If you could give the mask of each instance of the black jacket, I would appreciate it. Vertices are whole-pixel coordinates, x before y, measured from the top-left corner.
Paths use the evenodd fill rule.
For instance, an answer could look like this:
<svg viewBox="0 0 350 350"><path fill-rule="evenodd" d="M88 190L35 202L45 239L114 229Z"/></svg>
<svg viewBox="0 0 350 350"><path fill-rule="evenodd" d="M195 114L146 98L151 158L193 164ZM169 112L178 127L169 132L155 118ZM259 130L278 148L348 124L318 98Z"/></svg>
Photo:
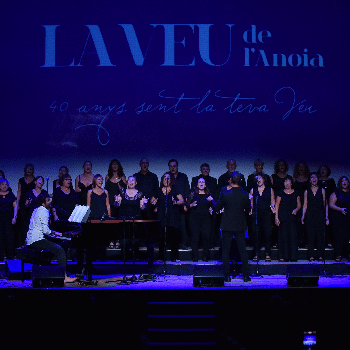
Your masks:
<svg viewBox="0 0 350 350"><path fill-rule="evenodd" d="M221 222L220 228L225 231L245 231L247 228L246 215L246 211L248 214L251 208L248 192L243 191L241 187L234 187L230 190L222 192L218 202L214 209L217 213L224 207L224 213Z"/></svg>

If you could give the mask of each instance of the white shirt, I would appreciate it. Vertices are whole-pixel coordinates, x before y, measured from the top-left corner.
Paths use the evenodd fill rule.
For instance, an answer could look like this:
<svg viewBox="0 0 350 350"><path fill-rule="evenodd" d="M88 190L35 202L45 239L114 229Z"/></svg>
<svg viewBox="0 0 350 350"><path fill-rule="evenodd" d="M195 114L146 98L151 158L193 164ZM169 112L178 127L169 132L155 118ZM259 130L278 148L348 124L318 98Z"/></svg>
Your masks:
<svg viewBox="0 0 350 350"><path fill-rule="evenodd" d="M44 239L44 234L50 234L51 232L48 225L49 221L49 210L47 209L43 206L40 206L34 210L31 217L29 227L27 234L26 244L29 245L37 241Z"/></svg>

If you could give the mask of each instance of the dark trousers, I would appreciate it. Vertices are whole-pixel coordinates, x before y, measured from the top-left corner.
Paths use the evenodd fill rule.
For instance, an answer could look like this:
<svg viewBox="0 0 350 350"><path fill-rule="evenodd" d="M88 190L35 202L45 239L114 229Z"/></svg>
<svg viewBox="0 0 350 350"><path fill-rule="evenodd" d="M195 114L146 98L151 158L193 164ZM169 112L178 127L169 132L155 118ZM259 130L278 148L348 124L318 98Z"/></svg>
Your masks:
<svg viewBox="0 0 350 350"><path fill-rule="evenodd" d="M349 242L350 236L350 224L349 220L342 220L338 218L336 219L338 220L333 220L332 225L334 233L335 240L334 244L334 248L335 256L337 257L342 255L343 247L345 246L348 256L349 258L350 256L350 246Z"/></svg>
<svg viewBox="0 0 350 350"><path fill-rule="evenodd" d="M54 254L53 259L57 261L59 265L63 265L66 266L66 254L64 250L61 246L50 241L45 239L41 239L43 240L36 241L29 245L30 248L33 248L37 250L48 250Z"/></svg>
<svg viewBox="0 0 350 350"><path fill-rule="evenodd" d="M163 227L161 230L161 235L160 237L158 247L159 245L159 260L165 260L165 256L164 255L166 246L169 246L171 250L171 259L172 261L178 259L179 255L178 248L179 250L180 233L179 229L169 226L167 227Z"/></svg>
<svg viewBox="0 0 350 350"><path fill-rule="evenodd" d="M305 222L307 235L308 249L308 258L315 257L314 248L315 250L315 240L317 243L317 254L316 258L324 257L325 241L325 218L321 218L317 220L306 220Z"/></svg>
<svg viewBox="0 0 350 350"><path fill-rule="evenodd" d="M178 228L180 233L179 244L181 244L183 246L188 247L190 243L189 233L188 232L186 223L188 218L188 216L186 213L182 212L180 215L178 223Z"/></svg>
<svg viewBox="0 0 350 350"><path fill-rule="evenodd" d="M4 261L4 254L6 254L7 259L11 259L10 260L14 259L14 232L12 222L12 215L3 215L5 216L0 219L0 261Z"/></svg>
<svg viewBox="0 0 350 350"><path fill-rule="evenodd" d="M280 223L279 228L278 235L279 233L278 241L278 245L279 255L280 259L291 260L297 260L298 245L297 238L297 221L284 221Z"/></svg>
<svg viewBox="0 0 350 350"><path fill-rule="evenodd" d="M15 246L17 247L21 247L25 242L27 234L27 232L29 228L28 213L28 209L26 208L20 208L18 211L17 215L16 228L16 239Z"/></svg>
<svg viewBox="0 0 350 350"><path fill-rule="evenodd" d="M190 228L191 232L192 248L192 254L193 260L198 260L198 247L200 236L200 234L202 238L203 252L203 260L208 260L209 256L210 240L211 226L211 222L210 217L200 218L202 217L195 218L190 216L189 221Z"/></svg>
<svg viewBox="0 0 350 350"><path fill-rule="evenodd" d="M265 252L266 256L271 256L271 240L272 230L271 213L265 213L257 216L257 218L254 216L257 215L253 212L252 220L253 240L254 244L255 254L258 258L259 249L261 246L265 246Z"/></svg>
<svg viewBox="0 0 350 350"><path fill-rule="evenodd" d="M248 258L247 255L245 241L245 231L226 231L222 230L222 258L225 270L225 277L230 277L230 252L233 234L235 237L235 241L237 245L237 248L241 258L242 264L242 271L244 276L249 276Z"/></svg>
<svg viewBox="0 0 350 350"><path fill-rule="evenodd" d="M221 243L220 226L220 219L221 215L217 214L214 211L213 214L211 216L211 222L210 241L210 247L220 247Z"/></svg>

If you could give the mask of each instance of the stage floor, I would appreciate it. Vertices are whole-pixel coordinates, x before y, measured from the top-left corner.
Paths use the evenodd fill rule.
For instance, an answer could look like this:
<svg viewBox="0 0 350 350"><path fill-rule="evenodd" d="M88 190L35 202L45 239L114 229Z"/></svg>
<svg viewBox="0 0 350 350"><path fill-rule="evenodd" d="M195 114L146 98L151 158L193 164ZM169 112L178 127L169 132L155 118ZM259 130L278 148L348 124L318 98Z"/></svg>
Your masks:
<svg viewBox="0 0 350 350"><path fill-rule="evenodd" d="M148 289L152 290L157 289L165 290L172 289L219 289L244 288L248 289L255 288L288 288L286 276L281 275L252 277L250 282L243 283L243 276L238 276L227 283L226 281L224 287L193 287L193 276L176 276L172 275L158 276L152 281L133 282L128 284L122 284L123 276L93 276L93 280L97 281L97 286L86 286L89 288L108 288L131 289ZM343 276L321 277L319 279L319 288L336 287L350 287L350 275L345 275ZM72 284L66 284L66 288L82 288L79 284L74 283ZM130 278L133 276L128 276L126 277Z"/></svg>
<svg viewBox="0 0 350 350"><path fill-rule="evenodd" d="M251 281L244 283L242 275L238 275L222 287L193 287L193 274L156 274L154 280L131 282L132 273L126 273L127 283L123 283L123 265L119 262L95 262L94 272L108 271L108 273L94 273L91 280L97 284L86 285L75 282L60 288L33 288L31 279L8 279L3 266L0 278L0 302L4 309L1 315L5 325L3 335L12 334L14 325L22 334L15 342L23 349L34 336L41 345L37 349L47 349L47 344L57 343L61 349L113 347L120 349L169 349L188 348L242 350L293 350L301 348L304 331L317 331L318 349L346 349L342 345L348 341L348 325L343 320L348 318L350 307L349 296L350 274L343 271L348 271L348 263L311 264L325 267L319 277L317 287L287 287L287 274L264 274L257 276L251 273ZM190 271L197 265L216 265L212 262L194 264L189 261L167 264L167 272ZM276 265L280 268L292 265L273 262L262 264L265 268ZM295 266L306 265L304 261L291 264ZM68 271L74 270L74 263L70 262ZM163 264L155 263L156 270L160 270ZM341 271L325 275L323 271ZM251 272L256 265L250 262ZM145 264L137 264L141 271ZM36 335L40 327L41 333Z"/></svg>
<svg viewBox="0 0 350 350"><path fill-rule="evenodd" d="M234 289L275 289L306 288L304 287L287 287L287 275L267 275L255 276L251 275L251 282L243 282L243 276L239 275L232 279L231 282L225 282L223 287L194 287L193 282L193 275L184 275L180 276L174 275L155 275L153 280L149 280L139 279L141 275L135 275L138 280L131 282L132 275L126 275L126 282L123 274L117 274L115 275L92 275L93 284L88 285L77 282L65 284L64 289L107 289L130 290L218 290L223 289L227 290ZM339 275L319 276L318 287L310 287L313 288L333 288L350 287L350 274ZM31 280L20 281L18 280L8 280L5 278L0 278L0 288L14 288L33 289Z"/></svg>

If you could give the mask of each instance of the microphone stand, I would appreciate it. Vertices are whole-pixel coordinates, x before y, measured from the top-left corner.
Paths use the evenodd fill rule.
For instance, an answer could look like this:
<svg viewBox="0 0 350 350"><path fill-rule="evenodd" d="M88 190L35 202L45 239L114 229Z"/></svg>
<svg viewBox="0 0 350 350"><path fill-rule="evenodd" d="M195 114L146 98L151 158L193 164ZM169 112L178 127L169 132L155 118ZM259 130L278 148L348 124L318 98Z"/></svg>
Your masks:
<svg viewBox="0 0 350 350"><path fill-rule="evenodd" d="M162 273L165 277L166 273L166 251L167 233L167 223L168 205L168 195L167 190L166 188L165 203L165 216L164 235L164 242L163 253L164 255L163 260L164 258L163 263L164 264ZM168 179L167 181L167 189L168 187Z"/></svg>
<svg viewBox="0 0 350 350"><path fill-rule="evenodd" d="M135 259L136 261L135 252L135 217L131 217L129 218L133 220L132 225L132 243L133 261L133 276L131 278L131 282L136 282L137 280L136 276L135 275Z"/></svg>
<svg viewBox="0 0 350 350"><path fill-rule="evenodd" d="M326 272L326 260L324 257L323 261L322 266L323 264L323 268L321 270L320 275L321 275L327 278L328 277L332 277L333 275ZM325 252L324 255L325 257Z"/></svg>
<svg viewBox="0 0 350 350"><path fill-rule="evenodd" d="M126 229L125 220L125 216L123 216L123 237L124 235L123 244L123 251L124 269L124 275L122 280L122 284L129 284L127 280L126 273Z"/></svg>
<svg viewBox="0 0 350 350"><path fill-rule="evenodd" d="M262 276L259 271L259 252L260 254L259 245L259 237L258 218L258 209L257 205L259 193L258 190L258 186L255 188L257 189L257 193L255 197L254 196L255 214L255 228L254 228L257 246L257 250L256 254L257 258L256 265L256 273L253 274L253 276L258 277L262 277ZM253 196L254 194L254 189L253 191Z"/></svg>

